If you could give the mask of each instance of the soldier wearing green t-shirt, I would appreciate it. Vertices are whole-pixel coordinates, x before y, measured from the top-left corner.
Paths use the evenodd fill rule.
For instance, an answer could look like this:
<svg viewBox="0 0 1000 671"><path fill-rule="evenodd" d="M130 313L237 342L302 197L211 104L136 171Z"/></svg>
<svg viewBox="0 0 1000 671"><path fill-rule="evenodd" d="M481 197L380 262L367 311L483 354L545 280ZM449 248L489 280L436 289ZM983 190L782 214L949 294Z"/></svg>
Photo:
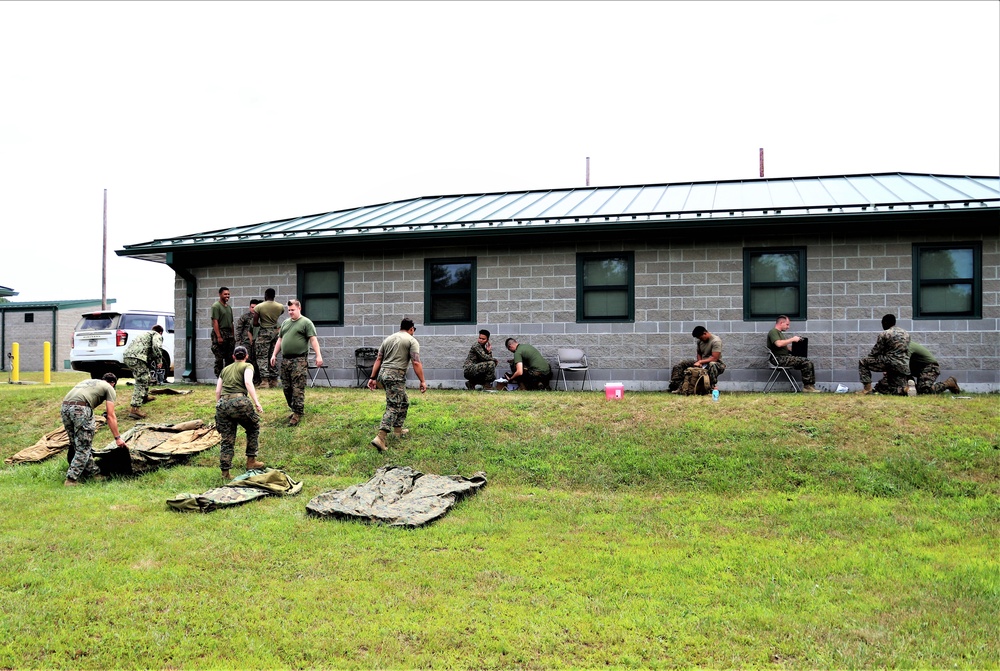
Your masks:
<svg viewBox="0 0 1000 671"><path fill-rule="evenodd" d="M84 474L94 477L98 476L100 472L92 457L92 443L96 427L92 410L102 403L106 404L108 425L117 446L124 447L125 443L120 436L115 410L117 376L111 373L106 373L101 380L87 379L74 386L63 399L61 409L61 418L69 440L69 456L70 464L64 484L73 487Z"/></svg>
<svg viewBox="0 0 1000 671"><path fill-rule="evenodd" d="M781 314L777 319L774 327L769 331L767 339L767 347L774 355L779 366L788 367L801 371L804 392L819 393L815 386L815 378L814 365L809 358L794 356L790 353L791 344L803 340L800 336L784 337L786 332L790 327L790 317Z"/></svg>
<svg viewBox="0 0 1000 671"><path fill-rule="evenodd" d="M220 464L223 479L229 480L232 460L234 455L237 427L242 426L246 433L246 470L265 468L265 464L257 460L259 437L259 414L263 412L253 382L253 367L248 361L248 349L240 344L234 350L234 362L223 369L217 381L216 392L216 427L221 435Z"/></svg>
<svg viewBox="0 0 1000 671"><path fill-rule="evenodd" d="M312 346L315 353L315 363L317 367L324 365L315 328L311 320L301 314L301 303L296 299L290 299L288 303L289 319L282 323L269 363L275 367L278 351L282 353L281 378L286 402L292 411L287 425L296 427L304 413L304 394L308 372L307 349Z"/></svg>
<svg viewBox="0 0 1000 671"><path fill-rule="evenodd" d="M256 361L261 381L261 388L278 387L278 369L270 363L270 357L278 336L278 320L284 312L284 306L274 300L276 295L274 288L267 288L264 293L264 302L258 304L255 311L257 315L259 326L256 336L257 347L256 352L257 357Z"/></svg>
<svg viewBox="0 0 1000 671"><path fill-rule="evenodd" d="M212 341L211 350L215 358L214 373L217 378L224 367L233 361L232 353L236 343L235 338L233 311L229 305L230 289L224 286L219 289L219 300L213 304L211 310L212 330L211 337Z"/></svg>
<svg viewBox="0 0 1000 671"><path fill-rule="evenodd" d="M409 433L408 429L403 428L408 411L409 404L406 389L406 372L411 364L419 380L421 393L425 393L427 388L419 353L419 343L414 336L415 328L413 320L404 317L400 324L400 330L384 339L379 349L368 383L368 389L375 390L380 382L385 390L386 400L386 409L383 415L378 433L369 443L381 452L386 450L389 431L397 438Z"/></svg>
<svg viewBox="0 0 1000 671"><path fill-rule="evenodd" d="M529 390L544 389L549 390L552 376L551 368L547 360L532 346L525 344L519 344L515 338L511 337L505 341L506 348L514 354L514 358L511 362L512 371L507 377L508 383L515 383L521 388Z"/></svg>

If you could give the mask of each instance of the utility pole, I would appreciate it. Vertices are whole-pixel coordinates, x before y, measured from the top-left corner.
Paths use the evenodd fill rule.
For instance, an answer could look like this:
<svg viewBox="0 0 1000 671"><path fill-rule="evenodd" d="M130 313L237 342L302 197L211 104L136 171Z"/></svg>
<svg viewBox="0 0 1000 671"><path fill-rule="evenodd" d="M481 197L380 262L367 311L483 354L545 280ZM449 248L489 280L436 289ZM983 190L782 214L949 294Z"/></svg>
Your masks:
<svg viewBox="0 0 1000 671"><path fill-rule="evenodd" d="M102 268L102 281L101 308L102 312L107 310L106 285L107 263L107 189L104 189L104 205L103 228Z"/></svg>
<svg viewBox="0 0 1000 671"><path fill-rule="evenodd" d="M759 175L762 179L764 176L764 149L760 147L759 152Z"/></svg>
<svg viewBox="0 0 1000 671"><path fill-rule="evenodd" d="M590 157L586 157L586 176L585 178L586 182L586 186L589 187L590 183Z"/></svg>

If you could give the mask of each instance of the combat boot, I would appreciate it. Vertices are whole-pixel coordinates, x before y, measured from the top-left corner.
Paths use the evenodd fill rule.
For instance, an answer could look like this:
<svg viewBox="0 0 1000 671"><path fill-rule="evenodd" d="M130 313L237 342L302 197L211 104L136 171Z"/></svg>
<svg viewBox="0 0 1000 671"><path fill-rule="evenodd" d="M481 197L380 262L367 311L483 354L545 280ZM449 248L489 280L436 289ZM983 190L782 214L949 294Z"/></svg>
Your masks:
<svg viewBox="0 0 1000 671"><path fill-rule="evenodd" d="M128 414L128 418L133 419L143 419L149 416L138 406L131 406L130 410Z"/></svg>
<svg viewBox="0 0 1000 671"><path fill-rule="evenodd" d="M810 393L820 393L820 390L816 389L814 385L804 385L803 388L803 392Z"/></svg>
<svg viewBox="0 0 1000 671"><path fill-rule="evenodd" d="M298 425L301 419L301 415L297 413L292 413L292 414L288 421L288 426L293 427Z"/></svg>
<svg viewBox="0 0 1000 671"><path fill-rule="evenodd" d="M860 390L854 393L861 395L868 395L872 394L872 385L873 384L869 383L864 385L863 389Z"/></svg>
<svg viewBox="0 0 1000 671"><path fill-rule="evenodd" d="M221 470L221 475L224 481L228 482L232 479L229 470Z"/></svg>
<svg viewBox="0 0 1000 671"><path fill-rule="evenodd" d="M403 428L394 428L393 432L394 438L400 438L405 436L409 433L409 429Z"/></svg>
<svg viewBox="0 0 1000 671"><path fill-rule="evenodd" d="M945 388L956 394L961 392L960 388L955 377L950 377L944 382Z"/></svg>
<svg viewBox="0 0 1000 671"><path fill-rule="evenodd" d="M371 440L370 444L376 448L380 452L385 452L387 449L386 445L387 437L387 432L383 430L379 430L377 436Z"/></svg>
<svg viewBox="0 0 1000 671"><path fill-rule="evenodd" d="M146 404L156 401L157 399L148 395L146 395L143 400L143 403Z"/></svg>
<svg viewBox="0 0 1000 671"><path fill-rule="evenodd" d="M262 462L257 460L253 456L247 459L246 466L247 470L252 470L263 469L266 465Z"/></svg>

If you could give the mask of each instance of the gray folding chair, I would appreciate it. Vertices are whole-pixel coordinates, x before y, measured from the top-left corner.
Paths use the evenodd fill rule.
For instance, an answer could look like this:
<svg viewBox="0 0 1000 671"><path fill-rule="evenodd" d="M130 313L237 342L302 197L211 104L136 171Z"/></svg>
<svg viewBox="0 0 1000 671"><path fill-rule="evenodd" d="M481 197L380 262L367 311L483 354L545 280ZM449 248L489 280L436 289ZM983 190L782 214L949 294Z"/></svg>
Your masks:
<svg viewBox="0 0 1000 671"><path fill-rule="evenodd" d="M328 376L327 369L327 365L317 366L315 362L315 356L314 352L310 351L307 358L307 365L309 373L308 387L315 387L318 377L321 372L325 378L328 386L332 386L330 378Z"/></svg>
<svg viewBox="0 0 1000 671"><path fill-rule="evenodd" d="M559 348L557 352L557 364L563 383L565 391L569 389L566 374L582 373L581 390L584 384L589 382L590 389L593 390L592 382L588 375L589 367L585 353L582 349L572 348Z"/></svg>
<svg viewBox="0 0 1000 671"><path fill-rule="evenodd" d="M762 393L766 393L773 388L776 383L780 380L782 373L791 386L793 393L802 391L790 372L795 369L780 365L774 353L768 348L766 348L768 353L768 364L772 372Z"/></svg>

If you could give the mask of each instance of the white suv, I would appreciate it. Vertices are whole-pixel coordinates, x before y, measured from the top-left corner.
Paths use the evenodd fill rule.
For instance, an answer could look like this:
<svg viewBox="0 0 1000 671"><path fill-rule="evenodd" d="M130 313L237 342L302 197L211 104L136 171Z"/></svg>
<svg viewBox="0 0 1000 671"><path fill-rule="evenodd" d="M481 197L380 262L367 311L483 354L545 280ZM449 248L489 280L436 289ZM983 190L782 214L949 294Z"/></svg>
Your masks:
<svg viewBox="0 0 1000 671"><path fill-rule="evenodd" d="M174 313L140 310L127 310L123 312L108 310L84 314L77 325L72 338L70 358L72 370L88 372L93 379L98 379L110 371L119 377L132 378L132 373L124 363L123 356L131 339L151 330L152 326L158 324L164 328L162 357L164 370L167 377L173 376L172 355L174 348Z"/></svg>

